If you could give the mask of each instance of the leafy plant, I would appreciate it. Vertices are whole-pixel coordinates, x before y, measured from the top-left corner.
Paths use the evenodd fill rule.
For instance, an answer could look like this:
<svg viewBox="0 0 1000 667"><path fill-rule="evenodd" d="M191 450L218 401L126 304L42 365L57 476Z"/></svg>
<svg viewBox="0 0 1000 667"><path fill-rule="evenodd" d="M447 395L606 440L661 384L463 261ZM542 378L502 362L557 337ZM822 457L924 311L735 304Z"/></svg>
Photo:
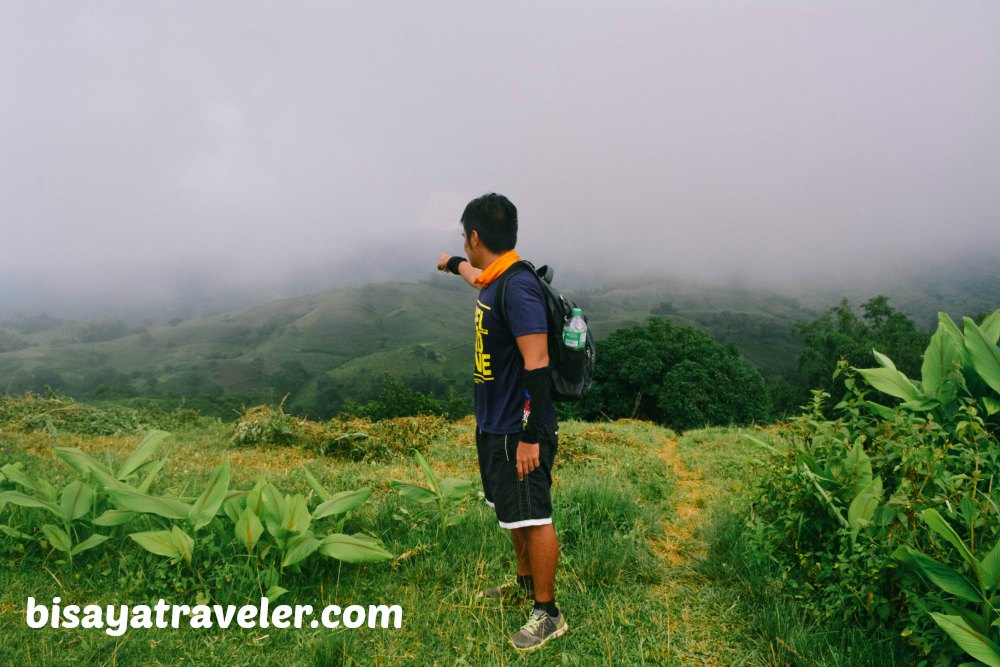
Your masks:
<svg viewBox="0 0 1000 667"><path fill-rule="evenodd" d="M923 357L920 381L912 380L899 370L890 358L877 351L873 351L881 368L858 369L858 373L875 389L903 401L900 405L903 409L923 413L931 413L939 423L955 426L960 422L964 403L971 401L983 408L989 417L1000 412L1000 348L996 345L1000 336L1000 309L984 319L981 326L969 318L964 318L964 331L960 329L946 313L939 313L939 324ZM884 416L886 409L869 403L870 408Z"/></svg>
<svg viewBox="0 0 1000 667"><path fill-rule="evenodd" d="M391 487L397 490L401 496L422 506L424 511L436 516L439 531L456 524L460 519L458 510L474 486L474 482L449 477L441 479L437 476L419 451L414 451L414 458L428 484L426 487L399 480L390 480Z"/></svg>
<svg viewBox="0 0 1000 667"><path fill-rule="evenodd" d="M939 537L951 545L960 556L966 567L974 576L973 580L949 566L908 545L903 546L894 554L894 558L912 567L948 595L975 606L944 604L943 608L948 613L928 612L934 621L969 655L992 667L1000 667L1000 612L997 608L1000 602L1000 539L980 561L969 547L935 509L927 509L921 514L925 524Z"/></svg>
<svg viewBox="0 0 1000 667"><path fill-rule="evenodd" d="M0 492L0 508L7 503L22 507L43 509L59 520L59 524L46 523L41 525L41 532L50 545L66 554L71 564L73 557L106 541L109 537L95 532L79 540L82 530L81 521L93 508L95 493L93 487L79 480L71 481L59 491L46 480L40 477L33 479L24 473L19 465L9 464L2 468L5 478L34 494L15 490ZM34 537L10 525L0 525L0 531L15 539L30 540Z"/></svg>

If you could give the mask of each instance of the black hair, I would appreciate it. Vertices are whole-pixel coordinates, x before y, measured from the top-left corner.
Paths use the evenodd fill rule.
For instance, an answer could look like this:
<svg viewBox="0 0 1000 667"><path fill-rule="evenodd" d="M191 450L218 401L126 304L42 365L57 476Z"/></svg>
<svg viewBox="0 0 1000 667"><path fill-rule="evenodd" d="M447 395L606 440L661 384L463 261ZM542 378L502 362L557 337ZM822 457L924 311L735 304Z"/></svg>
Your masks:
<svg viewBox="0 0 1000 667"><path fill-rule="evenodd" d="M494 193L490 193L473 200L466 207L461 218L467 239L473 230L477 231L481 241L491 252L499 254L509 251L516 246L517 236L517 209L506 197Z"/></svg>

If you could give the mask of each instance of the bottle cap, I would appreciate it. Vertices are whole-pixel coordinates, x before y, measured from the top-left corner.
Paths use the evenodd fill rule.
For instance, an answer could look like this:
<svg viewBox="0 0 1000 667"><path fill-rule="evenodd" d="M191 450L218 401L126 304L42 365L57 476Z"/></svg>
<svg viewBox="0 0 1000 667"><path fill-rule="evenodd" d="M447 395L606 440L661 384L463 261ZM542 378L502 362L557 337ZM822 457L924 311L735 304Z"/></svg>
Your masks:
<svg viewBox="0 0 1000 667"><path fill-rule="evenodd" d="M579 308L573 308L572 311L572 317L578 317L582 315L582 310Z"/></svg>

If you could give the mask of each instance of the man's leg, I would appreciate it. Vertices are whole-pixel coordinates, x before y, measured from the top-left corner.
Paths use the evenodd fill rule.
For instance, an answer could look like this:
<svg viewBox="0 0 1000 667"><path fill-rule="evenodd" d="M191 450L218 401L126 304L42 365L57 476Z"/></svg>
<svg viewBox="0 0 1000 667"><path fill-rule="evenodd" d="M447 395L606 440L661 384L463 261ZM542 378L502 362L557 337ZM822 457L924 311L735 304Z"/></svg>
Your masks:
<svg viewBox="0 0 1000 667"><path fill-rule="evenodd" d="M514 537L515 551L519 540L523 543L528 567L527 573L531 574L533 578L535 594L535 601L543 603L553 602L554 596L554 581L559 549L558 539L552 523L536 526L530 526L513 530L512 536L520 532L520 537ZM519 555L519 574L521 574L521 564Z"/></svg>
<svg viewBox="0 0 1000 667"><path fill-rule="evenodd" d="M525 533L527 529L523 528L515 528L510 530L511 536L516 557L517 567L517 576L528 576L532 575L532 571Z"/></svg>

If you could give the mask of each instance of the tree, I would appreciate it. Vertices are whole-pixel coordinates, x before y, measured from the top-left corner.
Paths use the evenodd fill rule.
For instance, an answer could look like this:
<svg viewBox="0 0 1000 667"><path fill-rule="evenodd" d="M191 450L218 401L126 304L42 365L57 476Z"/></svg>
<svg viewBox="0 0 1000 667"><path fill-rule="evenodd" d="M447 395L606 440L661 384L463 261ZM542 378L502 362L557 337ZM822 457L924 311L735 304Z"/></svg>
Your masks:
<svg viewBox="0 0 1000 667"><path fill-rule="evenodd" d="M846 298L812 322L796 322L791 331L803 338L803 346L798 359L799 384L796 399L798 404L805 403L812 389L821 389L838 398L846 391L841 378L834 379L833 374L839 360L843 357L853 367L870 367L874 362L873 349L888 355L902 372L910 377L919 377L923 352L929 342L929 333L918 331L912 319L888 305L888 297L879 295L862 304L862 317L855 313Z"/></svg>
<svg viewBox="0 0 1000 667"><path fill-rule="evenodd" d="M597 363L592 391L581 407L584 418L605 417L611 419L629 417L650 420L680 430L715 424L743 424L766 419L768 415L768 396L761 374L743 359L734 346L722 346L707 334L690 327L676 327L671 322L653 317L646 325L618 330L597 343Z"/></svg>

